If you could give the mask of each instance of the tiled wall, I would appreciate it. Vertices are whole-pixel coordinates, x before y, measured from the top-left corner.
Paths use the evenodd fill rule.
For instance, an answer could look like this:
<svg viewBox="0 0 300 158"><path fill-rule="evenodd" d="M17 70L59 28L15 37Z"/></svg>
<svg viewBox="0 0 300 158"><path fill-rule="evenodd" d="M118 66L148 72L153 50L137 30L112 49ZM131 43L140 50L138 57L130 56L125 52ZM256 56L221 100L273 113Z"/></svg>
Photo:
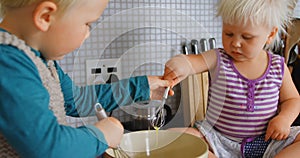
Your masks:
<svg viewBox="0 0 300 158"><path fill-rule="evenodd" d="M149 0L111 0L103 15L99 20L99 24L94 28L89 39L76 51L66 56L60 63L62 67L71 77L76 84L82 85L87 84L85 68L85 61L88 59L96 59L119 58L122 64L122 74L119 78L125 78L138 75L162 75L165 61L176 54L182 53L182 43L188 43L193 39L211 38L212 37L216 38L217 46L221 46L221 20L215 17L214 6L217 0ZM168 104L170 104L174 114L179 106L180 98L180 87L177 87L175 96L168 100ZM299 2L295 11L295 16L300 16Z"/></svg>
<svg viewBox="0 0 300 158"><path fill-rule="evenodd" d="M294 16L300 18L300 1L298 0L298 2L295 8L294 12Z"/></svg>
<svg viewBox="0 0 300 158"><path fill-rule="evenodd" d="M92 31L91 36L82 46L79 50L74 53L68 55L65 59L60 62L65 71L72 74L74 82L82 85L86 83L84 66L86 59L100 58L102 59L111 58L121 58L125 65L123 73L123 77L128 77L134 75L161 75L163 65L168 58L176 54L181 53L181 44L192 39L198 39L212 37L220 38L220 23L214 16L214 4L217 0L201 0L203 1L193 0L186 1L156 0L143 0L139 1L131 0L111 0L103 15L99 20L97 27Z"/></svg>

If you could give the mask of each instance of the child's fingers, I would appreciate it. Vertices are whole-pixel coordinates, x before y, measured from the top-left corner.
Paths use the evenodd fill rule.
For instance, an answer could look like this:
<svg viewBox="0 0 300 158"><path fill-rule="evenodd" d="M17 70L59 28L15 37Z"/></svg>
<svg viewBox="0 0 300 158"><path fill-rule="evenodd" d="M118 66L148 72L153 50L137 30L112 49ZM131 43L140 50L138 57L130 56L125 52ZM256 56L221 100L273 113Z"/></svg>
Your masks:
<svg viewBox="0 0 300 158"><path fill-rule="evenodd" d="M265 137L265 141L268 141L270 139L273 132L274 131L270 131L270 129L267 129Z"/></svg>
<svg viewBox="0 0 300 158"><path fill-rule="evenodd" d="M173 79L174 77L175 76L176 77L174 73L174 72L169 69L170 68L165 68L164 74L163 77L165 79Z"/></svg>
<svg viewBox="0 0 300 158"><path fill-rule="evenodd" d="M170 89L169 93L167 93L171 96L172 96L176 93L172 90L174 89Z"/></svg>
<svg viewBox="0 0 300 158"><path fill-rule="evenodd" d="M103 134L107 143L108 143L108 146L112 147L116 147L120 142L124 132L124 129L122 125L118 119L111 117L109 117L95 123L95 125Z"/></svg>
<svg viewBox="0 0 300 158"><path fill-rule="evenodd" d="M166 80L168 80L172 82L171 85L172 83L172 87L173 87L178 84L181 80L180 77L182 76L178 76L173 72L168 72L170 73L165 73L164 77L162 77Z"/></svg>

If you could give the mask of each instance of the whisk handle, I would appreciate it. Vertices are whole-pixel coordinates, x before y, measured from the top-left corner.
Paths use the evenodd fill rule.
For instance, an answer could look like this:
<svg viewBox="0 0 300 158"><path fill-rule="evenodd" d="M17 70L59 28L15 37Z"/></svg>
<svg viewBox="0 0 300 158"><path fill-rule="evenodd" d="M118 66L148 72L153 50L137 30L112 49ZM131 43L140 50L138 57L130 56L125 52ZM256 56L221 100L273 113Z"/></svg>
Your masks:
<svg viewBox="0 0 300 158"><path fill-rule="evenodd" d="M105 110L100 103L96 103L94 106L94 107L96 114L97 118L99 121L105 118L107 118L107 114L106 114Z"/></svg>
<svg viewBox="0 0 300 158"><path fill-rule="evenodd" d="M166 88L164 92L163 99L167 99L169 90L170 90L170 86Z"/></svg>

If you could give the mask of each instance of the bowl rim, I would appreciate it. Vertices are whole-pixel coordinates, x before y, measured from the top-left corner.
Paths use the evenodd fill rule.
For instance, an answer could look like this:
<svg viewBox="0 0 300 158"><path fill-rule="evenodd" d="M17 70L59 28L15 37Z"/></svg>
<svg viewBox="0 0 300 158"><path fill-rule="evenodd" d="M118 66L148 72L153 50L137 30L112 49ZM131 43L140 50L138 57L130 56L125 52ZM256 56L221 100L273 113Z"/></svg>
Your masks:
<svg viewBox="0 0 300 158"><path fill-rule="evenodd" d="M201 143L205 149L203 149L204 151L202 155L199 155L199 157L202 157L204 155L205 158L207 154L208 156L208 144L204 141L206 140L201 139L201 138L191 134L183 132L168 130L140 130L142 131L137 131L126 133L124 135L121 141L121 145L120 143L121 148L124 148L124 146L122 146L122 141L125 139L124 136L133 135L137 133L140 134L148 133L150 132L152 133L157 132L166 133L170 134L171 133L175 135L177 135L172 142L176 140L179 137L184 134L188 135L189 137L193 137L201 142ZM114 154L113 149L109 148L104 152L107 154L112 157L114 157ZM152 150L156 150L161 148L154 148L156 149L150 149ZM147 151L142 151L144 152L139 152L142 153ZM163 148L166 146L162 147ZM137 153L139 153L138 151Z"/></svg>

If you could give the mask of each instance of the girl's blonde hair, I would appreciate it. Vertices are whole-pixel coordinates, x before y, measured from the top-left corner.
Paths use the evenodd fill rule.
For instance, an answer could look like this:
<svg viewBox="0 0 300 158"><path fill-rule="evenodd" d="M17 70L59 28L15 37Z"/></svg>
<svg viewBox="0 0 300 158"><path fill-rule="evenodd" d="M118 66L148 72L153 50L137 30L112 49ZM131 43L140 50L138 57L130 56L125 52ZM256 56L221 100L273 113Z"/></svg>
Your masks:
<svg viewBox="0 0 300 158"><path fill-rule="evenodd" d="M34 3L40 3L38 2L48 1L46 0L0 0L0 16L3 17L4 17L7 11L11 9L23 7ZM59 8L59 11L60 13L64 11L78 0L47 0L56 3Z"/></svg>
<svg viewBox="0 0 300 158"><path fill-rule="evenodd" d="M281 33L285 33L285 27L290 24L290 20L292 13L292 9L296 2L295 0L219 0L217 7L217 16L221 17L224 23L231 24L238 24L245 25L249 22L255 25L263 25L271 28L276 27L278 28L278 32L276 37L270 45L269 48L273 49L277 47L280 41Z"/></svg>

